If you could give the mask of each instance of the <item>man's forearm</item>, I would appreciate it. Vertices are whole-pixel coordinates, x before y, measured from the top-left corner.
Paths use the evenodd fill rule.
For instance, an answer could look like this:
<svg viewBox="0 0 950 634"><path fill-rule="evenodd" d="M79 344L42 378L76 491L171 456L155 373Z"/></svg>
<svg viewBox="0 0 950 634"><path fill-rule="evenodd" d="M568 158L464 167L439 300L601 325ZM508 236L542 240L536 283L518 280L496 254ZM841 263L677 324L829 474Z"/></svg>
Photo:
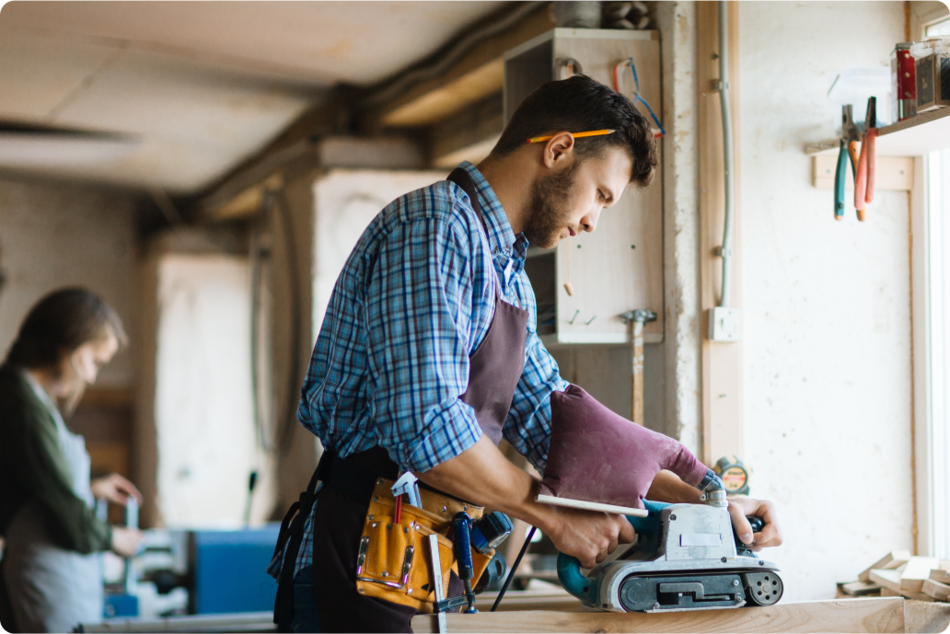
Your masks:
<svg viewBox="0 0 950 634"><path fill-rule="evenodd" d="M476 444L461 454L417 476L425 483L449 494L502 512L545 530L550 520L551 508L535 502L537 480L524 471L514 466L484 434Z"/></svg>
<svg viewBox="0 0 950 634"><path fill-rule="evenodd" d="M700 499L700 493L698 489L686 483L673 473L666 470L661 470L657 474L648 492L648 499L656 501L678 503L698 503Z"/></svg>

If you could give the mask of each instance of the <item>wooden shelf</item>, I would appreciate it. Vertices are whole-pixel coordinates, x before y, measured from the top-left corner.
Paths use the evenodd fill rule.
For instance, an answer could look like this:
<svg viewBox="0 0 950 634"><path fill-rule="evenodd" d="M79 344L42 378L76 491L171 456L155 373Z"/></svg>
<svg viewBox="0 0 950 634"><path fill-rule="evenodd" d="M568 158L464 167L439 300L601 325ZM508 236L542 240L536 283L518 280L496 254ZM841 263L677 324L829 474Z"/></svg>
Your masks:
<svg viewBox="0 0 950 634"><path fill-rule="evenodd" d="M950 108L941 108L879 129L877 144L877 156L906 157L920 156L950 147ZM839 145L838 139L831 139L806 145L805 152L810 155L820 155L837 154Z"/></svg>

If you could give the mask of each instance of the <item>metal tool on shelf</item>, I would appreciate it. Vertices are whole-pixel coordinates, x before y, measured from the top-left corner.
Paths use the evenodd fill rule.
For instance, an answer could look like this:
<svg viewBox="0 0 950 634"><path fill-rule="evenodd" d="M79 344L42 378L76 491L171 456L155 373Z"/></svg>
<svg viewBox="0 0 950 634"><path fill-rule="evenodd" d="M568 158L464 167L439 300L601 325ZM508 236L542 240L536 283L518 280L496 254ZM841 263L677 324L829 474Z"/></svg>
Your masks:
<svg viewBox="0 0 950 634"><path fill-rule="evenodd" d="M836 220L843 220L845 215L845 187L847 178L846 173L849 157L852 170L852 176L856 178L857 166L859 159L857 147L862 137L853 121L852 104L842 106L842 134L839 140L839 149L838 160L835 175L835 185L834 212Z"/></svg>
<svg viewBox="0 0 950 634"><path fill-rule="evenodd" d="M644 347L643 329L646 323L656 321L657 317L656 313L648 310L639 309L625 312L619 317L631 326L631 341L633 358L632 363L632 407L631 414L633 422L643 425L644 409Z"/></svg>

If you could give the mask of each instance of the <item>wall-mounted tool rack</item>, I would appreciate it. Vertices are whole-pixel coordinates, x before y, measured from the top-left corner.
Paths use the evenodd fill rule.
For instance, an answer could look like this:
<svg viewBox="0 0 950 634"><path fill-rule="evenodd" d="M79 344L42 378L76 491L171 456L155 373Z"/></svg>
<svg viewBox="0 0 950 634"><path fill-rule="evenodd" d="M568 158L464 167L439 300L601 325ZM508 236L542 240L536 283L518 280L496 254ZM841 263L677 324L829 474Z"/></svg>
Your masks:
<svg viewBox="0 0 950 634"><path fill-rule="evenodd" d="M535 291L538 304L538 330L545 344L629 344L630 327L617 316L632 309L648 309L658 314L657 321L647 324L644 330L646 343L661 343L663 336L664 312L662 252L662 178L659 168L653 185L644 190L627 189L619 203L603 212L595 232L563 241L553 250L530 249L526 269ZM613 68L632 56L637 70L641 95L657 113L661 112L659 32L556 28L506 53L505 64L504 119L506 123L522 100L542 83L557 78L562 60L577 60L583 73L608 86L613 85ZM621 80L621 91L629 97L633 93L631 77ZM563 289L568 277L568 248L570 252L570 275L573 296ZM652 121L646 108L638 104L642 112Z"/></svg>

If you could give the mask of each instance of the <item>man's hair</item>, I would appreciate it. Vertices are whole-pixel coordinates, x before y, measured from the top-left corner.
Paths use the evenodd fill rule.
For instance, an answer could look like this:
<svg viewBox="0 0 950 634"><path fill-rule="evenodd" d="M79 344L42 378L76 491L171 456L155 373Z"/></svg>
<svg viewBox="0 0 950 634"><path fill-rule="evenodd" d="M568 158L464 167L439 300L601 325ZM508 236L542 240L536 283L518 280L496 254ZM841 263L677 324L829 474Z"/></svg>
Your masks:
<svg viewBox="0 0 950 634"><path fill-rule="evenodd" d="M616 130L613 134L576 139L575 152L579 159L602 156L608 147L621 147L634 162L630 181L644 188L652 181L658 161L655 139L649 121L628 98L584 75L577 75L565 80L546 82L526 97L516 110L491 153L496 156L505 156L525 145L528 139L561 131L579 132L606 129Z"/></svg>
<svg viewBox="0 0 950 634"><path fill-rule="evenodd" d="M20 327L17 337L8 353L6 361L12 365L33 369L53 366L59 362L62 356L70 354L84 344L112 334L122 346L128 341L121 320L114 310L97 295L83 288L65 288L46 295L32 308Z"/></svg>

